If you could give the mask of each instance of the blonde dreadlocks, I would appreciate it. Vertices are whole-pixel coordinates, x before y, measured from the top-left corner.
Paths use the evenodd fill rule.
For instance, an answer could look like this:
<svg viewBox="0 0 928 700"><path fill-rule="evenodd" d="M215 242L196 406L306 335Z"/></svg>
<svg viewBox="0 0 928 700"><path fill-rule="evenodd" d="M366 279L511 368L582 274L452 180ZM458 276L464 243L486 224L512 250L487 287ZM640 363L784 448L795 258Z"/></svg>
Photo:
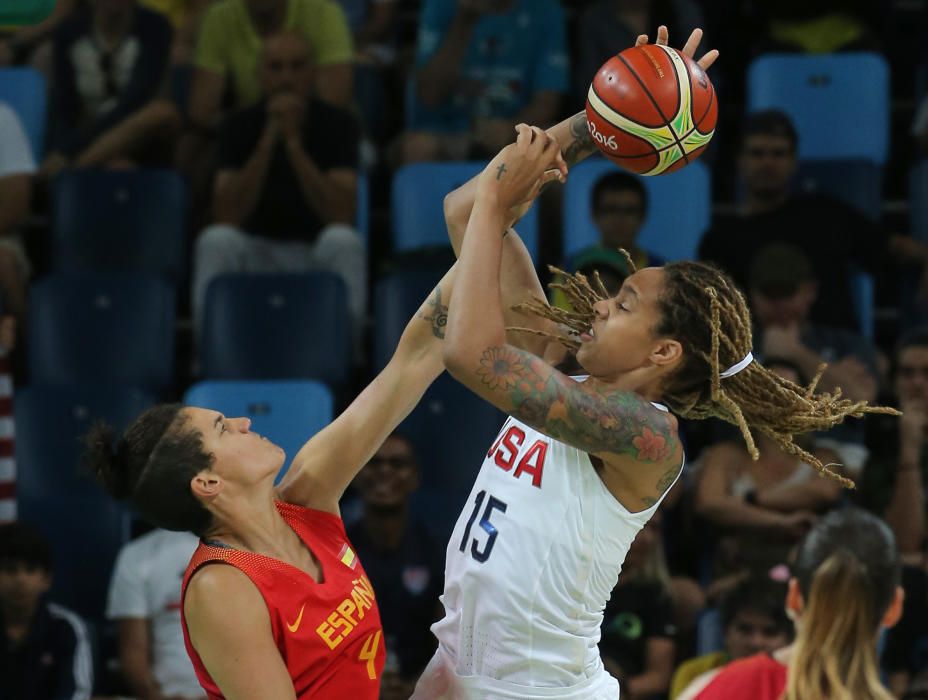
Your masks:
<svg viewBox="0 0 928 700"><path fill-rule="evenodd" d="M689 419L719 418L739 427L751 457L756 460L759 456L751 429L766 435L782 448L848 488L855 488L852 481L832 471L812 454L794 443L794 434L826 430L840 423L848 416L860 417L867 413L899 414L895 409L871 406L866 402L843 399L840 388L833 393L815 393L816 386L825 369L823 364L808 386L802 387L765 368L755 361L736 374L721 380L721 372L746 356L752 349L751 321L746 300L728 277L710 265L688 261L665 264L665 289L658 302L662 318L655 330L656 334L676 338L686 347L681 365L667 380L663 399L676 414ZM554 321L564 329L564 334L553 334L526 328L510 329L551 337L574 351L579 347L578 335L591 327L595 313L592 305L609 296L596 272L592 286L587 276L550 267L562 280L548 286L563 290L573 309L569 311L552 307L541 301L530 301L514 308ZM636 267L627 252L622 250L633 273Z"/></svg>

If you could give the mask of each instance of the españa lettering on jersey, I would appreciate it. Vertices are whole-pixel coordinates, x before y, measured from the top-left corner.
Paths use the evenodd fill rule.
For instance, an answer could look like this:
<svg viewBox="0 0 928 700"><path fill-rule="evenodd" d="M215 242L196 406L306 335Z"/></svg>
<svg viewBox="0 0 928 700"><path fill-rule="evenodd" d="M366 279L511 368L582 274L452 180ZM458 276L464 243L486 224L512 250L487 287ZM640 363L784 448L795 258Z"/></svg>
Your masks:
<svg viewBox="0 0 928 700"><path fill-rule="evenodd" d="M316 628L316 633L320 636L330 649L334 650L347 638L364 617L365 611L373 605L374 595L372 587L366 576L351 581L354 585L350 597L347 597L328 614Z"/></svg>

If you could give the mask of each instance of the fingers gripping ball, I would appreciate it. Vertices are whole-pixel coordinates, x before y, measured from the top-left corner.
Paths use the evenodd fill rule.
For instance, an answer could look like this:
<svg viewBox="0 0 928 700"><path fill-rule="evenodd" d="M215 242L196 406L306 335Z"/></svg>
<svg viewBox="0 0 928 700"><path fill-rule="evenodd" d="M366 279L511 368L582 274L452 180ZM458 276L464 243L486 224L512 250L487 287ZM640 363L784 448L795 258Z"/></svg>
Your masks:
<svg viewBox="0 0 928 700"><path fill-rule="evenodd" d="M656 175L678 170L699 157L713 136L717 119L718 105L714 88L705 71L693 60L674 49L664 45L649 44L627 49L607 61L596 74L589 89L586 110L590 133L598 148L611 160L627 170L644 175Z"/></svg>

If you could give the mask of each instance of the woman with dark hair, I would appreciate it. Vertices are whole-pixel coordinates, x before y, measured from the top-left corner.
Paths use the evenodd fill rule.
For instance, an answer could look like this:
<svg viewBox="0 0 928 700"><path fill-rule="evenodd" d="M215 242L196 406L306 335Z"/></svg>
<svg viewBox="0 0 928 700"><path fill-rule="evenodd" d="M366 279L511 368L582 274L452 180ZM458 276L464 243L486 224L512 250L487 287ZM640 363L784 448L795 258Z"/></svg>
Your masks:
<svg viewBox="0 0 928 700"><path fill-rule="evenodd" d="M730 664L697 696L698 700L708 700L749 697L761 700L889 700L893 697L881 683L876 648L877 638L881 629L894 626L902 614L904 596L900 583L900 561L892 532L883 521L859 509L848 508L830 513L812 529L800 547L793 569L786 601L788 614L795 619L797 631L796 643L771 654L759 654Z"/></svg>
<svg viewBox="0 0 928 700"><path fill-rule="evenodd" d="M88 460L113 496L129 500L150 523L169 530L188 530L202 537L182 584L182 615L186 647L209 698L377 698L385 656L381 626L373 590L347 538L338 505L344 490L442 370L441 350L446 306L455 272L453 267L408 325L389 364L334 422L311 439L297 454L283 482L276 488L273 482L284 460L283 450L252 431L248 418L229 418L216 411L173 404L157 406L142 414L118 440L109 427L99 424L87 436Z"/></svg>

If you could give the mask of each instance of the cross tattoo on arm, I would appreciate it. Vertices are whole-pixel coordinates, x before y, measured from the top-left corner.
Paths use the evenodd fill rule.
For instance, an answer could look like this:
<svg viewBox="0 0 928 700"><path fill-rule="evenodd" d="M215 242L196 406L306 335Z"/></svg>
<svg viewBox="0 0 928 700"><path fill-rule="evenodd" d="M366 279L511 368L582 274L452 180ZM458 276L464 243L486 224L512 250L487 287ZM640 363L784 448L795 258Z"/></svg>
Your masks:
<svg viewBox="0 0 928 700"><path fill-rule="evenodd" d="M500 165L499 164L497 171L497 175L496 180L500 180L503 175L503 174L507 169L505 164L504 163Z"/></svg>

